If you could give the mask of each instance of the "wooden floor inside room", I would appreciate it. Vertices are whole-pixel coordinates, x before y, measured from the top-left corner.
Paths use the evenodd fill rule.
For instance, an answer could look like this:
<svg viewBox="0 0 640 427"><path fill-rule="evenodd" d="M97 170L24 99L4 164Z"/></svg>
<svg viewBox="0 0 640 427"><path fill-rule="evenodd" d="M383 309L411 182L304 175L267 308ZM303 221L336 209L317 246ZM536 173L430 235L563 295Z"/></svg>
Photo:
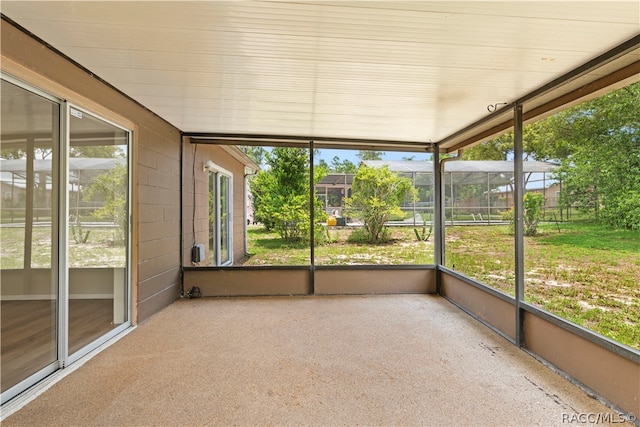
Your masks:
<svg viewBox="0 0 640 427"><path fill-rule="evenodd" d="M1 387L4 391L57 359L57 326L56 319L57 305L55 300L20 300L18 301L2 301L0 306L1 314ZM78 299L69 301L69 332L70 354L103 335L113 328L113 299Z"/></svg>

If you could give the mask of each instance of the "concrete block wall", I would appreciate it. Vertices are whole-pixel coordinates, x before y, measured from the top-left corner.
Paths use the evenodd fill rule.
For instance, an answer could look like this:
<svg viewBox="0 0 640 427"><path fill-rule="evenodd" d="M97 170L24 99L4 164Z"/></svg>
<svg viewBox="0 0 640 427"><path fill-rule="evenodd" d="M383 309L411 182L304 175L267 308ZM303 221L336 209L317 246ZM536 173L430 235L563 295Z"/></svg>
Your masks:
<svg viewBox="0 0 640 427"><path fill-rule="evenodd" d="M138 201L137 205L139 229L138 237L139 245L138 276L138 305L139 317L144 319L175 300L179 296L181 276L180 255L180 202L180 135L173 132L169 134L153 129L144 129L140 136L138 148L139 155L138 168Z"/></svg>
<svg viewBox="0 0 640 427"><path fill-rule="evenodd" d="M202 144L192 144L186 137L183 152L184 171L183 180L183 219L184 241L183 262L185 266L194 266L191 261L191 249L194 243L204 243L207 250L207 260L209 256L209 180L208 172L203 172L203 167L209 160L233 174L233 244L234 262L241 260L245 254L244 244L245 240L246 222L244 215L245 202L244 193L244 165L228 153L230 147ZM193 209L194 203L194 188L196 205L195 218ZM195 240L194 237L194 217L195 219Z"/></svg>

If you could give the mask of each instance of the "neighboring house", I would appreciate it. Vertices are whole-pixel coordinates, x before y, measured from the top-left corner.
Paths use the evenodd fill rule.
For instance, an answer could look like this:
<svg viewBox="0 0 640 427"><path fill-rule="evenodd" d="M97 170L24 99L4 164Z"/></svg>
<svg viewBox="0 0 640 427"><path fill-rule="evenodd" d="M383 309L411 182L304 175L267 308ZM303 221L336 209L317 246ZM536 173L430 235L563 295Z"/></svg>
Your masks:
<svg viewBox="0 0 640 427"><path fill-rule="evenodd" d="M527 188L527 192L533 192L542 194L545 200L544 208L556 208L560 199L561 185L559 182L552 181L545 187L531 187ZM513 190L507 187L501 187L492 191L492 196L496 196L502 203L508 206L513 206ZM539 186L542 183L538 182Z"/></svg>
<svg viewBox="0 0 640 427"><path fill-rule="evenodd" d="M341 216L343 213L344 204L343 199L351 196L351 188L355 174L333 173L329 173L318 182L315 187L317 197L324 202L324 209L327 214L337 214Z"/></svg>

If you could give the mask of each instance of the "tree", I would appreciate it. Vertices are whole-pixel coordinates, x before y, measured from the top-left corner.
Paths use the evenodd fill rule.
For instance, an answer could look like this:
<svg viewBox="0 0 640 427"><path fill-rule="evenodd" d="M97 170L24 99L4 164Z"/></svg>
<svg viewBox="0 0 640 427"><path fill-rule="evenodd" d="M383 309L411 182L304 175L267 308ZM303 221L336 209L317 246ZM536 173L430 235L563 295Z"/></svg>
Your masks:
<svg viewBox="0 0 640 427"><path fill-rule="evenodd" d="M266 170L260 170L249 182L253 210L254 220L263 224L268 231L273 230L275 226L275 222L273 216L273 211L274 207L273 198L277 193L277 185L273 174Z"/></svg>
<svg viewBox="0 0 640 427"><path fill-rule="evenodd" d="M127 195L128 183L127 181L128 173L126 164L120 164L115 166L111 169L93 178L86 190L84 196L86 199L104 201L103 207L95 210L92 214L95 218L112 220L117 226L118 240L122 242L126 238L128 217L127 212Z"/></svg>
<svg viewBox="0 0 640 427"><path fill-rule="evenodd" d="M314 169L317 168L322 168L326 171L324 172L328 172L330 167L324 159L320 159L316 165L314 165Z"/></svg>
<svg viewBox="0 0 640 427"><path fill-rule="evenodd" d="M561 204L565 207L576 206L582 211L592 214L595 219L613 227L640 229L640 109L640 82L638 82L575 106L547 118L528 125L523 129L523 148L525 160L558 161L561 165L555 176L562 184ZM463 159L504 160L513 152L513 133L511 132L464 151Z"/></svg>
<svg viewBox="0 0 640 427"><path fill-rule="evenodd" d="M284 239L288 241L301 241L308 240L310 228L310 199L309 195L310 173L308 150L284 147L278 147L265 153L266 169L259 172L249 184L253 202L255 220L263 223L268 230L275 230ZM323 207L313 196L314 217L321 221L324 217ZM314 183L320 179L320 174L314 173ZM316 234L321 234L319 229Z"/></svg>
<svg viewBox="0 0 640 427"><path fill-rule="evenodd" d="M72 144L69 148L69 157L76 158L123 158L127 154L122 150L120 146L114 145L82 145ZM27 152L26 143L23 143L21 148L2 149L0 158L7 159L27 159ZM53 153L53 148L48 146L36 146L32 148L35 159L46 159L51 157Z"/></svg>
<svg viewBox="0 0 640 427"><path fill-rule="evenodd" d="M257 165L261 165L265 159L265 155L267 151L264 147L260 146L238 146L238 148L254 161Z"/></svg>
<svg viewBox="0 0 640 427"><path fill-rule="evenodd" d="M385 153L381 151L367 150L360 150L356 155L361 161L370 160L381 160Z"/></svg>
<svg viewBox="0 0 640 427"><path fill-rule="evenodd" d="M345 205L350 215L362 218L368 241L372 243L378 243L385 240L387 236L385 224L393 214L402 214L400 203L408 197L415 198L416 192L409 178L400 177L385 166L381 168L373 168L362 164L354 178L352 189L352 197L345 199Z"/></svg>
<svg viewBox="0 0 640 427"><path fill-rule="evenodd" d="M545 126L543 126L543 121L539 121L523 127L523 151L524 155L523 160L549 160L554 158L555 153L560 153L559 149L553 136ZM465 160L507 160L514 154L514 133L510 131L493 139L465 150L464 149L462 158Z"/></svg>
<svg viewBox="0 0 640 427"><path fill-rule="evenodd" d="M513 133L509 132L494 139L464 150L462 156L462 160L507 160L509 154L512 153L514 148L513 143Z"/></svg>
<svg viewBox="0 0 640 427"><path fill-rule="evenodd" d="M308 193L309 184L309 158L307 150L298 148L280 147L276 147L269 152L265 153L265 160L270 172L275 178L279 193L285 196Z"/></svg>
<svg viewBox="0 0 640 427"><path fill-rule="evenodd" d="M69 157L80 158L122 158L126 157L126 152L124 152L120 146L114 145L76 145L72 144L69 149Z"/></svg>
<svg viewBox="0 0 640 427"><path fill-rule="evenodd" d="M320 159L313 169L319 169L324 170L325 173L332 173L355 174L357 170L357 167L354 163L347 159L341 160L338 156L334 156L331 161L331 164L327 164L327 163L324 159Z"/></svg>
<svg viewBox="0 0 640 427"><path fill-rule="evenodd" d="M351 174L355 174L357 170L357 166L354 163L347 159L341 160L338 156L334 156L331 163L330 167L328 169L329 172Z"/></svg>
<svg viewBox="0 0 640 427"><path fill-rule="evenodd" d="M547 119L542 125L547 134L553 138L554 142L549 151L549 155L561 159L561 166L556 177L562 180L563 187L562 202L566 205L576 205L585 211L592 213L596 219L612 227L634 229L640 229L640 114L638 108L640 104L640 83L636 83L564 111Z"/></svg>

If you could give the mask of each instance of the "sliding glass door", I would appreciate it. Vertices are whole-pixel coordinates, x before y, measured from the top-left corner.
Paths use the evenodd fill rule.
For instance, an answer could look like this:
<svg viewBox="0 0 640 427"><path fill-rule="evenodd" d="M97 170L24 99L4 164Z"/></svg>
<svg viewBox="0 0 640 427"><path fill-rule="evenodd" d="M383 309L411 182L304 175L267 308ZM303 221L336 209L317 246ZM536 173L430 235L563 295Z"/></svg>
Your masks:
<svg viewBox="0 0 640 427"><path fill-rule="evenodd" d="M42 94L27 91L16 85L3 80L1 84L1 138L0 163L2 192L0 230L1 336L1 387L3 395L8 390L19 388L21 383L38 372L57 369L58 353L58 300L56 234L56 205L59 193L55 172L59 160L60 104Z"/></svg>
<svg viewBox="0 0 640 427"><path fill-rule="evenodd" d="M233 263L232 252L232 217L232 173L225 170L214 165L213 167L209 168L209 204L210 208L209 217L209 257L212 265L220 266L229 265Z"/></svg>
<svg viewBox="0 0 640 427"><path fill-rule="evenodd" d="M1 120L0 174L1 180L0 231L1 373L1 403L6 402L56 370L68 365L130 325L130 183L129 151L130 132L3 74L1 82Z"/></svg>
<svg viewBox="0 0 640 427"><path fill-rule="evenodd" d="M127 263L128 255L128 146L129 132L71 106L69 117L69 156L68 160L69 178L67 197L69 202L68 265L68 304L69 332L68 337L69 353L73 354L98 338L128 321Z"/></svg>

